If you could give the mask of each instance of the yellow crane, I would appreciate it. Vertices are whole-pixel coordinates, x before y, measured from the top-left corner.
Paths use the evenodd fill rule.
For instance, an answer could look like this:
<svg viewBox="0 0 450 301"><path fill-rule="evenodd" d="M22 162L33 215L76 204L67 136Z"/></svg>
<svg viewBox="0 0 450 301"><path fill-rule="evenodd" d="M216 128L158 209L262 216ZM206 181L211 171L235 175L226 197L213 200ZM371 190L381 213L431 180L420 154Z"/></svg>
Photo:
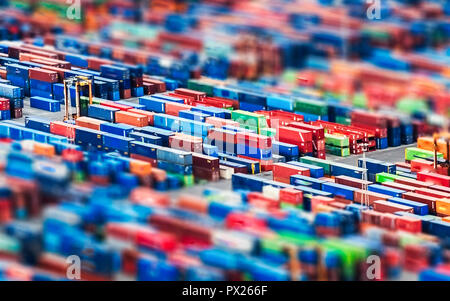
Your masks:
<svg viewBox="0 0 450 301"><path fill-rule="evenodd" d="M83 76L77 76L68 78L63 81L64 87L64 96L65 112L64 121L77 118L81 116L80 102L80 98L81 88L87 86L89 90L89 104L92 105L92 80L87 77ZM69 109L71 105L70 92L70 87L75 86L76 108L76 113L70 114Z"/></svg>
<svg viewBox="0 0 450 301"><path fill-rule="evenodd" d="M434 156L433 160L434 162L434 169L437 170L438 166L438 165L443 168L448 170L447 171L447 175L450 175L450 133L446 132L448 133L437 133L433 134L433 138ZM438 142L438 140L444 140L446 144L446 150L447 158L444 163L440 162L439 162L437 154L439 149Z"/></svg>

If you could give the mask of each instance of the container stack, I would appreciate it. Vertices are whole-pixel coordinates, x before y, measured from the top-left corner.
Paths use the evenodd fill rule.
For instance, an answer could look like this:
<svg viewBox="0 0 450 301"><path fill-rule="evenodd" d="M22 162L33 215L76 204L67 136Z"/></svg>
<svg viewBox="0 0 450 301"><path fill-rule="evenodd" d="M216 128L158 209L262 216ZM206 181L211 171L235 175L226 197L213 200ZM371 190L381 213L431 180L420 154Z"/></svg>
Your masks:
<svg viewBox="0 0 450 301"><path fill-rule="evenodd" d="M335 133L337 134L330 134L326 133L325 135L325 139L326 151L331 154L338 156L345 157L350 155L349 142L349 138L346 136L341 134Z"/></svg>
<svg viewBox="0 0 450 301"><path fill-rule="evenodd" d="M23 102L24 94L23 89L19 87L0 83L0 97L5 98L9 100L9 104L7 106L4 101L3 109L2 118L3 119L18 118L22 116L22 109L24 105L24 100ZM5 111L9 106L9 114Z"/></svg>
<svg viewBox="0 0 450 301"><path fill-rule="evenodd" d="M272 157L272 138L262 135L247 132L236 132L237 153L238 157L244 158L260 162L260 166L268 171L273 162Z"/></svg>
<svg viewBox="0 0 450 301"><path fill-rule="evenodd" d="M312 131L300 129L288 126L284 127L285 126L278 128L278 138L280 142L282 142L297 145L299 150L300 155L309 155L309 156L313 155L313 135Z"/></svg>
<svg viewBox="0 0 450 301"><path fill-rule="evenodd" d="M157 147L156 151L157 155L157 168L164 170L180 179L182 183L186 186L191 186L193 183L193 157L192 153L180 150L163 147Z"/></svg>
<svg viewBox="0 0 450 301"><path fill-rule="evenodd" d="M291 127L297 128L310 131L312 132L313 140L312 139L313 147L313 156L321 159L325 159L326 157L325 152L326 154L326 144L325 129L321 126L315 126L311 124L307 124L302 122L290 122L289 125Z"/></svg>
<svg viewBox="0 0 450 301"><path fill-rule="evenodd" d="M35 96L44 98L49 99L53 99L53 84L59 82L59 76L57 72L43 69L41 68L29 68L30 88L30 96Z"/></svg>
<svg viewBox="0 0 450 301"><path fill-rule="evenodd" d="M196 179L200 179L210 181L218 181L220 177L220 173L219 158L205 155L197 153L192 153L193 167L193 174Z"/></svg>
<svg viewBox="0 0 450 301"><path fill-rule="evenodd" d="M99 68L101 73L100 76L106 78L117 80L119 84L119 88L120 94L112 93L108 99L113 100L126 99L131 97L131 90L130 71L128 68L111 65L103 65Z"/></svg>
<svg viewBox="0 0 450 301"><path fill-rule="evenodd" d="M375 113L371 113L360 111L353 111L351 116L352 122L352 126L363 128L375 131L375 136L378 149L383 149L388 147L388 131L387 127L388 127L386 118L380 115Z"/></svg>

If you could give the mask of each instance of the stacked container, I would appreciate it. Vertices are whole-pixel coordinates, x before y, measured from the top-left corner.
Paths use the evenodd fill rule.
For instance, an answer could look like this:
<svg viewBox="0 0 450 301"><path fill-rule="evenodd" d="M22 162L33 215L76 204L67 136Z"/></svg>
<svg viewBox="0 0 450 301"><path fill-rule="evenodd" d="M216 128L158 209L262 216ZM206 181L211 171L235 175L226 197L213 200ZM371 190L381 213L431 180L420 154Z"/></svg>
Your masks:
<svg viewBox="0 0 450 301"><path fill-rule="evenodd" d="M2 108L3 113L2 114L2 119L18 118L22 116L23 101L24 93L22 88L6 84L0 83L0 97L5 98L9 100L9 115L6 111L7 105L3 102L4 104Z"/></svg>
<svg viewBox="0 0 450 301"><path fill-rule="evenodd" d="M376 134L377 148L379 149L383 149L388 147L388 123L386 118L379 114L361 111L353 111L351 115L352 125L353 126L374 130ZM398 138L400 138L400 131L394 131L393 134L397 134L398 136L394 137L396 142ZM400 125L396 123L395 125Z"/></svg>
<svg viewBox="0 0 450 301"><path fill-rule="evenodd" d="M325 134L325 129L321 126L317 126L300 122L291 122L288 127L292 127L305 130L310 131L312 132L313 140L312 139L313 149L313 156L321 159L325 159L326 158L325 151L326 153L326 148L325 143L326 145Z"/></svg>
<svg viewBox="0 0 450 301"><path fill-rule="evenodd" d="M38 68L29 68L30 88L30 96L36 96L45 98L49 99L53 99L53 84L58 82L59 77L57 72Z"/></svg>
<svg viewBox="0 0 450 301"><path fill-rule="evenodd" d="M101 73L101 77L113 79L119 81L120 98L126 99L131 97L131 90L130 71L128 68L111 65L102 65L100 69ZM118 100L115 94L112 100Z"/></svg>

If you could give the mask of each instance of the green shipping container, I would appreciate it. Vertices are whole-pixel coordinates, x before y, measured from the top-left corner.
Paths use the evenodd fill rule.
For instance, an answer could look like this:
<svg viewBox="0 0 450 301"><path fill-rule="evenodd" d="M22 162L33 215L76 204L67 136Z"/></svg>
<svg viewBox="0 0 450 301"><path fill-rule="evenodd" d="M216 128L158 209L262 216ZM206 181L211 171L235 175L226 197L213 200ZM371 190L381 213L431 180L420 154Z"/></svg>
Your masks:
<svg viewBox="0 0 450 301"><path fill-rule="evenodd" d="M428 158L434 158L434 152L422 149L415 147L410 147L405 149L405 160L410 161L414 159L421 158L423 159ZM443 154L438 152L437 155L438 158L443 158Z"/></svg>
<svg viewBox="0 0 450 301"><path fill-rule="evenodd" d="M310 164L321 167L324 169L324 173L327 175L330 175L331 173L331 168L330 161L313 157L307 156L305 156L300 158L300 162Z"/></svg>
<svg viewBox="0 0 450 301"><path fill-rule="evenodd" d="M330 154L338 156L345 157L350 155L350 149L347 147L338 147L331 145L326 144L326 152Z"/></svg>
<svg viewBox="0 0 450 301"><path fill-rule="evenodd" d="M349 137L341 135L337 135L325 133L325 143L332 146L335 146L343 148L344 147L348 147L349 145Z"/></svg>
<svg viewBox="0 0 450 301"><path fill-rule="evenodd" d="M296 99L294 103L294 111L302 112L310 114L318 115L322 116L328 114L328 107L326 103L321 101L314 100L301 98L302 99Z"/></svg>

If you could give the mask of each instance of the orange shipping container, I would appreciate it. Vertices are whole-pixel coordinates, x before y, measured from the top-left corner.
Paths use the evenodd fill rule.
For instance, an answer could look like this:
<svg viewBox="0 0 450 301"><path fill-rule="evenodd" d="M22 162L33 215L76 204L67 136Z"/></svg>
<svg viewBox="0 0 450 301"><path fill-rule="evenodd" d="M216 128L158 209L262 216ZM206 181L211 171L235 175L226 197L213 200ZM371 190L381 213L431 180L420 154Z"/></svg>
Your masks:
<svg viewBox="0 0 450 301"><path fill-rule="evenodd" d="M441 200L436 200L436 212L438 216L450 216L450 199L439 199Z"/></svg>
<svg viewBox="0 0 450 301"><path fill-rule="evenodd" d="M180 111L186 110L190 110L191 108L192 107L188 105L175 102L167 102L165 105L165 113L169 115L178 116Z"/></svg>
<svg viewBox="0 0 450 301"><path fill-rule="evenodd" d="M418 147L425 150L434 151L434 141L432 137L419 137L417 141ZM446 142L442 139L438 139L437 141L437 145L438 147L437 151L443 154L445 159L448 157L447 150Z"/></svg>
<svg viewBox="0 0 450 301"><path fill-rule="evenodd" d="M167 175L166 171L158 168L153 168L151 173L153 177L156 181L163 181L167 179Z"/></svg>
<svg viewBox="0 0 450 301"><path fill-rule="evenodd" d="M130 161L130 172L136 175L141 176L146 176L151 174L152 168L151 164L148 162L147 162L140 160L138 160L134 159Z"/></svg>
<svg viewBox="0 0 450 301"><path fill-rule="evenodd" d="M208 203L205 199L185 194L179 196L177 204L178 206L179 207L187 210L206 214L208 210Z"/></svg>
<svg viewBox="0 0 450 301"><path fill-rule="evenodd" d="M127 112L133 113L146 116L148 121L148 125L153 125L154 123L154 112L147 111L139 109L133 109L135 108L128 110Z"/></svg>
<svg viewBox="0 0 450 301"><path fill-rule="evenodd" d="M40 155L48 157L53 157L55 154L55 149L53 145L45 144L46 143L35 142L34 144L33 151L36 155Z"/></svg>
<svg viewBox="0 0 450 301"><path fill-rule="evenodd" d="M95 130L100 130L100 124L107 122L93 118L83 116L76 119L76 125L83 127L88 128Z"/></svg>
<svg viewBox="0 0 450 301"><path fill-rule="evenodd" d="M122 123L138 127L143 127L148 125L148 118L147 116L134 113L130 113L126 111L117 111L115 114L115 119L117 123Z"/></svg>

